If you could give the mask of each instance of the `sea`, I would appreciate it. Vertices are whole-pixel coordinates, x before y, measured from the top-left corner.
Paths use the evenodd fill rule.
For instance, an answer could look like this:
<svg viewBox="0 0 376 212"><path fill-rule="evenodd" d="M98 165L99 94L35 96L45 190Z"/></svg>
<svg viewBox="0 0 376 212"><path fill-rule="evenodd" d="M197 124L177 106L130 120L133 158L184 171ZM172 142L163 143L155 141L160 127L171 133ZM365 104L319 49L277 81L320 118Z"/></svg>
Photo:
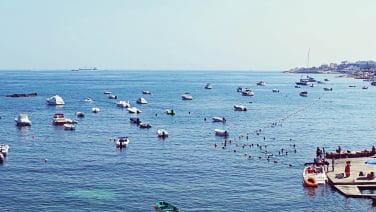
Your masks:
<svg viewBox="0 0 376 212"><path fill-rule="evenodd" d="M305 86L296 89L294 84L307 74L295 74L278 71L164 71L98 70L1 70L0 75L0 128L1 142L10 145L9 153L0 168L1 187L0 191L1 211L154 211L154 204L160 200L173 204L182 211L376 211L370 198L347 198L329 185L321 185L316 188L308 188L302 185L302 174L304 163L313 161L318 146L327 152L336 150L339 145L344 150L357 150L370 149L375 144L376 132L375 100L376 88L363 80L343 77L335 74L311 74L315 79L324 82L313 87ZM51 124L56 112L63 112L66 117L78 120L75 131ZM16 127L15 119L19 113L26 113L33 124L29 127ZM131 105L143 111L139 114L130 114L127 109L117 107L116 103L121 100L130 101ZM48 106L45 99L58 94L66 101L64 106ZM128 148L118 149L113 141L119 136L128 136L130 142ZM142 129L130 122L130 117L137 117L153 126L148 129ZM38 96L13 98L4 97L11 94L36 92ZM238 87L249 88L254 91L254 96L243 96L237 91ZM169 136L164 139L158 138L156 131L161 128L168 130ZM228 130L229 134L227 138L215 135L214 129ZM212 116L226 117L226 123L212 122ZM247 107L248 111L234 111L234 105L241 104ZM182 95L188 91L192 96L193 100L182 100ZM136 100L143 96L149 104L136 104ZM106 89L119 98L111 100L105 93ZM177 113L173 116L165 114L167 109L172 109ZM86 113L84 118L75 117L78 111ZM308 97L299 96L300 91L308 91ZM206 83L212 83L213 89L204 89ZM99 113L91 113L94 107L101 108ZM265 86L255 85L260 81L265 81ZM85 102L86 97L92 97L92 102ZM332 88L332 91L323 91L325 87ZM152 94L142 94L146 89ZM280 92L271 92L276 88ZM376 167L369 167L375 172Z"/></svg>

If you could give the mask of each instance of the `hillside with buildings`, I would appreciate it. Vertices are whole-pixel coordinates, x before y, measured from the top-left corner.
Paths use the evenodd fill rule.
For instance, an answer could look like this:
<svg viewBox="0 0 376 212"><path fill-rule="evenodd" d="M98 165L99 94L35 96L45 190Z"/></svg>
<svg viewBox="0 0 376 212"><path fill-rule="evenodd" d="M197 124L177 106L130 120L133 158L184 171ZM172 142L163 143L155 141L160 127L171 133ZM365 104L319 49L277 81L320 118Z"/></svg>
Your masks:
<svg viewBox="0 0 376 212"><path fill-rule="evenodd" d="M347 75L351 77L362 79L376 80L376 62L371 60L369 61L362 61L352 62L344 61L339 64L336 63L324 64L318 67L308 67L310 68L302 67L298 67L287 71L285 72L292 73L310 73L312 74L317 73L324 74L343 74Z"/></svg>

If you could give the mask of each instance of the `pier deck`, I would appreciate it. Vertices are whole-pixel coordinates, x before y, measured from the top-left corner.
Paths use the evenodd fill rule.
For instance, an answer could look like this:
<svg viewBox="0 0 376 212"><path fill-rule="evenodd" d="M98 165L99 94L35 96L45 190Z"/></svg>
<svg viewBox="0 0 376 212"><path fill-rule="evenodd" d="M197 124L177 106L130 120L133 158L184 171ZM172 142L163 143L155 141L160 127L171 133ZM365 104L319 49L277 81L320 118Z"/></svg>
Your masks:
<svg viewBox="0 0 376 212"><path fill-rule="evenodd" d="M331 167L329 167L329 171L327 174L329 184L336 188L339 192L346 196L351 197L376 197L376 164L366 164L365 162L368 160L376 160L376 157L362 157L358 158L350 158L336 159L334 168L334 172L331 171ZM351 161L350 176L339 179L335 176L340 173L344 173L346 161ZM375 178L371 179L367 179L367 173L375 172ZM359 176L360 172L363 172L364 176Z"/></svg>

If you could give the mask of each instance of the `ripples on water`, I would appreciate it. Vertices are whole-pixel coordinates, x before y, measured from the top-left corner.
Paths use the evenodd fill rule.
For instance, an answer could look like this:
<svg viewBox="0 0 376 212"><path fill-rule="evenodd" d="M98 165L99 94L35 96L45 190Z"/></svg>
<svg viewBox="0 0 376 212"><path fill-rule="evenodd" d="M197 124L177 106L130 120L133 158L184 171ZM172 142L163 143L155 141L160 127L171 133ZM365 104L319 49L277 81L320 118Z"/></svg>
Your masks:
<svg viewBox="0 0 376 212"><path fill-rule="evenodd" d="M337 78L333 75L313 75L318 80L329 78L329 84L307 89L310 97L304 98L297 95L302 89L294 89L294 84L301 76L276 72L192 72L70 71L1 71L1 95L37 92L39 96L31 98L0 98L0 109L2 142L10 144L9 156L1 168L0 174L3 184L0 194L3 211L63 211L153 211L153 204L160 199L173 203L184 211L336 211L366 211L373 210L370 199L345 198L327 185L312 189L303 187L301 176L303 162L312 161L317 146L324 147L328 151L333 151L339 144L344 149L368 149L374 144L375 130L375 118L372 114L375 107L376 88L371 86L366 90L360 89L364 82L352 79ZM53 114L57 111L63 111L67 117L74 118L76 111L86 112L86 117L80 120L75 131L66 131L51 124ZM153 125L152 129L140 129L129 123L129 117L135 116L115 106L118 100L129 100L144 112L137 116ZM129 148L119 151L109 139L128 134L131 140ZM15 126L14 119L20 112L26 112L33 123L32 127L20 128ZM214 136L214 128L229 129L231 142L225 149L220 148L223 138ZM45 98L57 94L61 95L67 104L62 107L53 107L45 105ZM256 92L254 97L245 97L236 92L237 86L250 87ZM142 90L151 90L153 95L144 95L150 104L137 106L134 101L141 96ZM164 140L158 139L155 132L159 128L166 128L171 136ZM244 104L250 109L246 112L232 111L233 104ZM225 116L227 124L211 123L211 116ZM102 92L107 89L120 97L116 100L108 99ZM189 91L193 96L193 101L181 101L181 94ZM268 152L276 156L268 162L264 153L266 144ZM174 116L167 116L164 110L172 108L178 113ZM100 107L102 112L95 114L90 112L92 107ZM208 81L214 85L212 91L203 88ZM334 87L332 92L323 92L323 86ZM266 86L255 86L260 79L266 81ZM88 95L94 99L93 103L83 102ZM258 137L253 131L257 129L263 129ZM289 154L277 155L282 148ZM280 89L280 93L270 92L274 88ZM270 127L271 122L278 122L277 126ZM246 159L245 154L250 154L253 159ZM257 148L257 144L263 145L263 149ZM214 142L220 145L214 149ZM295 143L297 152L293 153ZM358 87L349 88L350 84Z"/></svg>

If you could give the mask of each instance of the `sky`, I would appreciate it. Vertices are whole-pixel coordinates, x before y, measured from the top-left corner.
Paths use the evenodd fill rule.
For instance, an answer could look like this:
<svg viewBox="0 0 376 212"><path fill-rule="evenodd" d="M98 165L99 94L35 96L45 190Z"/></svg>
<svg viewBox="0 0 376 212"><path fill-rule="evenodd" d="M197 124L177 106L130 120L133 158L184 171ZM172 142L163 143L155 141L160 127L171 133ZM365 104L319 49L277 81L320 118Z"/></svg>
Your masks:
<svg viewBox="0 0 376 212"><path fill-rule="evenodd" d="M0 0L0 70L27 69L53 69L60 70L90 67L106 70L286 70L297 67L318 66L322 64L337 63L343 61L376 60L376 1L371 0L198 0Z"/></svg>

